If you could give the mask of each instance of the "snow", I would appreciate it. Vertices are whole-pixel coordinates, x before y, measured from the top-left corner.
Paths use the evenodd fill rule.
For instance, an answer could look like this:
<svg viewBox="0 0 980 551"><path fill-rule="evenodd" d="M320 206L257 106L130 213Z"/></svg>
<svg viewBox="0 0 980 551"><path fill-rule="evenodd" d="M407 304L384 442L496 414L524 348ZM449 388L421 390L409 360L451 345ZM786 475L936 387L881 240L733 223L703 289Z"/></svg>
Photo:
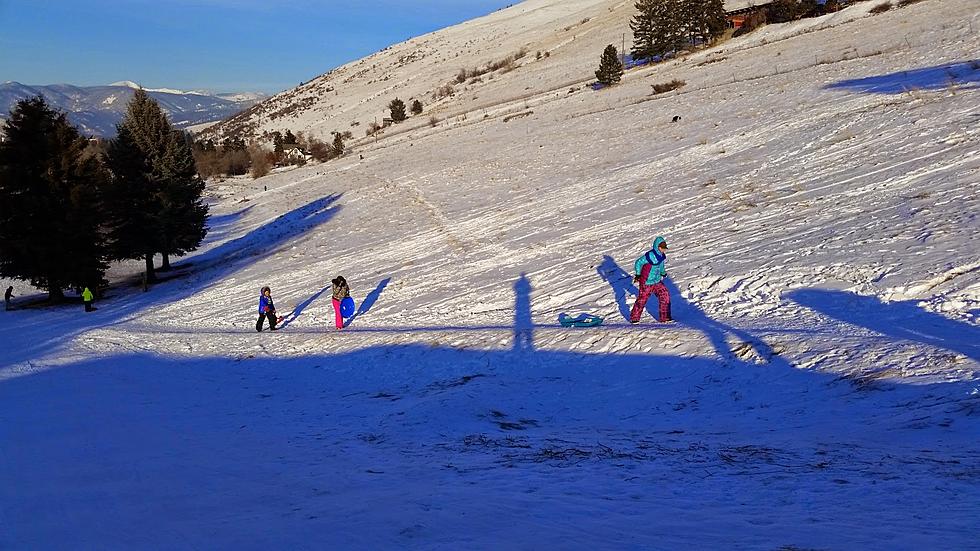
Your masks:
<svg viewBox="0 0 980 551"><path fill-rule="evenodd" d="M389 96L366 82L395 74L384 86L420 86L450 79L455 65L405 81L387 66L423 41L490 60L526 41L532 56L539 43L570 41L538 66L521 67L436 106L437 126L415 119L353 144L350 154L328 163L211 183L212 229L204 248L176 264L177 277L144 294L135 286L138 263L114 266L110 296L87 316L78 304L0 315L5 355L0 367L0 548L189 548L498 549L503 548L974 549L980 499L980 295L978 93L970 68L978 43L969 21L976 8L967 0L930 0L870 17L864 3L830 16L765 29L688 58L630 71L621 85L597 93L582 87L605 39L620 34L630 2L534 0L382 52L360 67L379 65L328 103L295 112L293 129L338 128L335 117ZM658 235L666 235L675 324L630 326L622 316L633 302L632 263ZM340 273L346 277L361 310L345 331L333 331L329 281ZM287 321L282 331L254 333L257 293L267 283ZM563 329L556 323L559 313L606 315L601 328ZM685 80L678 91L652 96L649 84ZM588 35L560 30L591 15ZM929 87L950 66L959 77ZM259 128L284 129L286 122L259 120ZM17 301L35 292L19 283Z"/></svg>
<svg viewBox="0 0 980 551"><path fill-rule="evenodd" d="M148 92L154 92L178 95L211 95L198 91L185 91L167 88L142 88ZM121 81L110 84L110 86L120 86L135 89L139 89L143 87L139 84L131 81Z"/></svg>

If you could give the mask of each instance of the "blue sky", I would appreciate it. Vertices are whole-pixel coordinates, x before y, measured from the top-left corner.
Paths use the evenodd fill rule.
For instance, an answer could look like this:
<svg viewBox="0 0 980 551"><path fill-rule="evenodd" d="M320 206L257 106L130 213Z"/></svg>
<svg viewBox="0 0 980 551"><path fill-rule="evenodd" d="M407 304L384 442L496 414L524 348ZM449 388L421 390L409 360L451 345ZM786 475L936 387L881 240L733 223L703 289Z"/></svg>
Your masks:
<svg viewBox="0 0 980 551"><path fill-rule="evenodd" d="M11 80L27 84L69 83L79 85L98 85L129 79L149 88L209 89L215 91L280 91L297 85L348 61L363 57L388 45L485 14L518 1L514 0L79 0L0 0L0 82Z"/></svg>

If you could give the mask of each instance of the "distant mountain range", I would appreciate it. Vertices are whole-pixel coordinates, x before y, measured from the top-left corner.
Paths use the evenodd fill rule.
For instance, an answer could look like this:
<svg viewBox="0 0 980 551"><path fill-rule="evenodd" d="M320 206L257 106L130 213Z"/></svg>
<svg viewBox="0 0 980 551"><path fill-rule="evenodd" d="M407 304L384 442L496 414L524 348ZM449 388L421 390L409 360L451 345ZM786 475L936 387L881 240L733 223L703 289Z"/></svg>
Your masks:
<svg viewBox="0 0 980 551"><path fill-rule="evenodd" d="M66 113L70 121L78 127L83 134L98 137L110 137L116 134L116 126L122 119L129 101L138 85L129 81L117 82L109 85L84 87L61 84L35 86L10 81L0 84L0 118L6 118L17 101L40 94L55 108ZM265 98L265 94L251 93L234 93L214 94L203 91L184 91L165 89L145 89L160 105L167 114L175 127L180 128L223 120L251 106Z"/></svg>

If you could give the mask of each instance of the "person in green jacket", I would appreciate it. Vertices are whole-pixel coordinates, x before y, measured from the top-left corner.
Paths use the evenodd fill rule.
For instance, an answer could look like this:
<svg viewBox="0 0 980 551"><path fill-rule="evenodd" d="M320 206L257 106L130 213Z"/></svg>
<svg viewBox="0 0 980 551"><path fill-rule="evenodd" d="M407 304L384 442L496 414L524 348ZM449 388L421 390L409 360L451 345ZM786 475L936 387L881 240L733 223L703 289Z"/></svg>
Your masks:
<svg viewBox="0 0 980 551"><path fill-rule="evenodd" d="M94 295L88 287L85 287L82 293L83 302L85 307L85 311L88 312L94 311L95 309L92 305L94 299Z"/></svg>
<svg viewBox="0 0 980 551"><path fill-rule="evenodd" d="M652 249L636 260L634 266L636 274L634 280L640 285L637 299L631 311L630 322L634 324L639 322L646 304L651 294L655 294L659 302L659 315L661 323L668 323L673 321L671 317L669 292L662 280L666 277L667 243L663 236L658 236L654 241Z"/></svg>

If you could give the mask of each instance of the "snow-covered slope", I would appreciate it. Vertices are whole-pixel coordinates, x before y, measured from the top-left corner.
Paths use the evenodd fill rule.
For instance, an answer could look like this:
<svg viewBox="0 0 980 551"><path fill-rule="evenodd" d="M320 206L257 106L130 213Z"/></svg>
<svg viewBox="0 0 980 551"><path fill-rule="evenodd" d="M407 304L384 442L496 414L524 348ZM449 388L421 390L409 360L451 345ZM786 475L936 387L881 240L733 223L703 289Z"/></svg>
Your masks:
<svg viewBox="0 0 980 551"><path fill-rule="evenodd" d="M95 313L83 316L80 305L0 315L0 333L11 336L0 372L0 547L88 547L361 548L969 549L974 546L980 470L980 245L978 241L980 142L976 9L969 0L927 0L871 17L869 1L831 16L768 28L684 59L629 72L620 86L598 92L562 82L586 77L599 55L565 56L558 46L541 66L516 68L451 106L436 126L413 120L359 144L344 158L251 180L229 180L211 185L214 218L207 245L148 295L118 284ZM626 21L627 3L535 0L441 33L495 46L470 52L476 60L549 39L531 31L616 16ZM658 235L666 235L675 326L629 325L622 316L633 302L632 263ZM332 331L329 279L345 274L361 309L347 330ZM257 290L268 283L287 321L282 332L253 332ZM395 47L360 64L368 81L391 75L402 52ZM564 330L554 321L560 312L606 314L606 324L595 329ZM610 22L567 43L618 36L626 27ZM334 129L323 109L304 113L310 129ZM352 90L337 105L364 105L381 97ZM431 54L451 74L444 60L465 47L449 41ZM677 91L651 96L651 84L685 80ZM115 281L134 274L136 266L118 266ZM390 77L399 94L414 84ZM258 117L255 129L282 127ZM538 76L540 87L515 91Z"/></svg>

